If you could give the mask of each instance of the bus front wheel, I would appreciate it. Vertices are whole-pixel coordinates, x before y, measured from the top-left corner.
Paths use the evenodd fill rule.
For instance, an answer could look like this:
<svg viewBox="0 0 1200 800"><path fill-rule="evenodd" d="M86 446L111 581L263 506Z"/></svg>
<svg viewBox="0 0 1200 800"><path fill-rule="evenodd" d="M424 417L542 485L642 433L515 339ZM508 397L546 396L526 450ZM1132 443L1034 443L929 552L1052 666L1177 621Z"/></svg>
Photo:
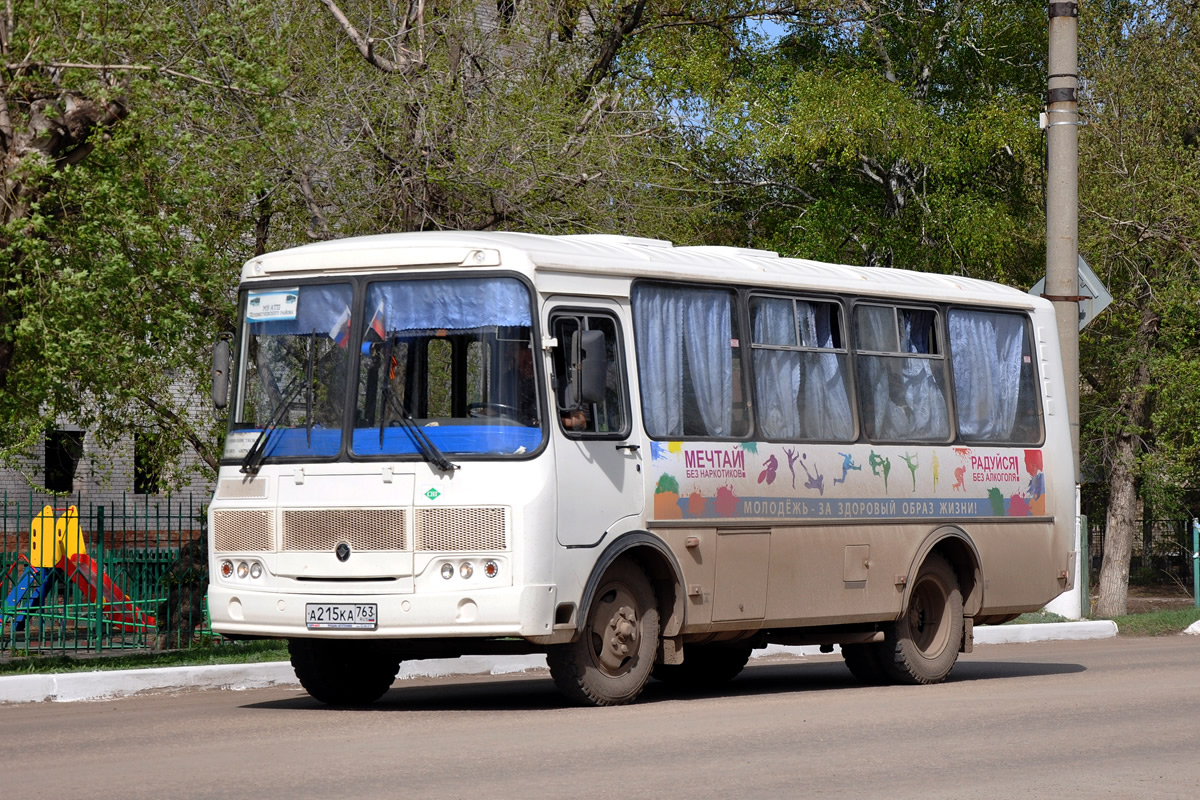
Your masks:
<svg viewBox="0 0 1200 800"><path fill-rule="evenodd" d="M303 688L315 699L326 704L338 706L362 706L371 704L388 691L398 672L400 661L389 649L371 641L355 640L289 639L288 646L291 664Z"/></svg>
<svg viewBox="0 0 1200 800"><path fill-rule="evenodd" d="M931 684L944 680L955 664L963 635L963 602L956 574L950 564L941 555L931 554L922 565L913 584L908 603L899 619L886 630L881 660L885 672L896 682L911 684Z"/></svg>
<svg viewBox="0 0 1200 800"><path fill-rule="evenodd" d="M572 701L581 705L606 706L628 704L637 698L651 674L658 648L660 622L653 589L643 570L631 561L619 559L609 567L597 588L582 633L574 643L551 647L547 654L547 662L556 685Z"/></svg>

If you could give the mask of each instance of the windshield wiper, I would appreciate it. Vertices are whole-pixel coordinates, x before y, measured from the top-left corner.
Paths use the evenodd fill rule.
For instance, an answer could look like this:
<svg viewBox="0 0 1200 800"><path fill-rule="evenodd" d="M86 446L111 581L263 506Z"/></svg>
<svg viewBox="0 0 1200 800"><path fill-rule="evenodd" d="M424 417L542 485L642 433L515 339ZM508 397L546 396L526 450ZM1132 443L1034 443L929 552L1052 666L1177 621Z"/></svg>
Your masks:
<svg viewBox="0 0 1200 800"><path fill-rule="evenodd" d="M256 475L265 457L269 436L281 423L289 407L301 390L311 386L311 373L307 373L306 380L301 380L300 376L296 376L286 389L282 396L279 404L243 458L240 471L251 476Z"/></svg>
<svg viewBox="0 0 1200 800"><path fill-rule="evenodd" d="M424 459L441 470L448 472L456 470L459 466L451 462L446 456L427 436L421 428L414 420L404 404L392 390L390 369L393 339L389 338L383 359L383 369L384 379L383 398L384 408L380 413L379 440L381 451L384 441L384 433L386 418L386 411L389 406L396 412L402 424L409 433Z"/></svg>
<svg viewBox="0 0 1200 800"><path fill-rule="evenodd" d="M425 460L443 471L449 472L459 469L459 465L454 464L446 456L427 436L420 427L413 419L401 401L391 392L387 392L387 401L397 413L402 424L409 432Z"/></svg>
<svg viewBox="0 0 1200 800"><path fill-rule="evenodd" d="M317 332L314 330L308 344L308 354L304 376L296 375L282 393L280 402L264 427L243 458L240 471L251 476L256 475L265 457L269 436L281 423L289 407L301 390L305 390L306 430L306 446L310 448L313 423L314 375L316 366L332 354L335 350L326 351L319 359L315 356Z"/></svg>

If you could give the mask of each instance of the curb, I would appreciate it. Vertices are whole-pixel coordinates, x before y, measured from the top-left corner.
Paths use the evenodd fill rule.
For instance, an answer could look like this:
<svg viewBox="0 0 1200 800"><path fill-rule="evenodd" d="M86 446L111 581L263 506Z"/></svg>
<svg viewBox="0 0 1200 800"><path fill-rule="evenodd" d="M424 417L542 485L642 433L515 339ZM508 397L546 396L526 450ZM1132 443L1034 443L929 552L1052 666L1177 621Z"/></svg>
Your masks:
<svg viewBox="0 0 1200 800"><path fill-rule="evenodd" d="M267 687L283 683L296 683L295 675L288 662L261 662L243 664L157 668L0 677L0 703L52 701L63 702L106 699L165 689L218 688L238 690Z"/></svg>
<svg viewBox="0 0 1200 800"><path fill-rule="evenodd" d="M243 664L138 669L0 677L0 704L32 702L71 702L109 699L148 692L194 689L225 689L237 691L298 683L290 664L286 662L262 662ZM521 656L468 656L452 659L433 659L403 662L396 680L445 677L455 675L499 675L546 669L545 656L536 654ZM974 629L975 645L1112 638L1117 635L1117 625L1111 621L1087 621L1081 622L993 626L981 626ZM821 654L818 646L769 646L752 654L754 659L781 656L803 657Z"/></svg>

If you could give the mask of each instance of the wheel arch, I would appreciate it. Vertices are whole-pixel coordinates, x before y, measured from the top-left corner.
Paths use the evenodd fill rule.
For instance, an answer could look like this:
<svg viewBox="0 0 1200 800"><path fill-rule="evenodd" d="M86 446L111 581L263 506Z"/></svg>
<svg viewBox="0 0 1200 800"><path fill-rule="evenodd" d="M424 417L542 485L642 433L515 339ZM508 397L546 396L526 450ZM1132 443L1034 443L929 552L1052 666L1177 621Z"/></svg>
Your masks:
<svg viewBox="0 0 1200 800"><path fill-rule="evenodd" d="M963 613L965 617L975 617L983 607L984 582L982 561L975 543L965 531L956 526L943 526L931 532L918 549L909 569L909 576L915 575L927 558L935 553L943 557L952 567L957 577L963 600ZM905 587L901 608L907 608L915 582L910 580Z"/></svg>
<svg viewBox="0 0 1200 800"><path fill-rule="evenodd" d="M608 545L597 559L581 596L579 612L575 615L577 635L582 630L596 590L606 571L619 558L628 558L645 572L653 587L661 618L661 636L665 638L678 636L683 627L685 614L682 572L672 552L661 539L645 531L632 531L621 535Z"/></svg>

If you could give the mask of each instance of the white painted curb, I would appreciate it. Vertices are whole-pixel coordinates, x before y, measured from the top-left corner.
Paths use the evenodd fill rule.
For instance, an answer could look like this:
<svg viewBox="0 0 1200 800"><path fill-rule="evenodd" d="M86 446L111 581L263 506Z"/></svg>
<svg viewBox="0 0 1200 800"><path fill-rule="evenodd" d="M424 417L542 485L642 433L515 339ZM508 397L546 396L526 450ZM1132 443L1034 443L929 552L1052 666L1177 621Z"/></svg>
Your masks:
<svg viewBox="0 0 1200 800"><path fill-rule="evenodd" d="M43 701L66 702L106 699L153 691L211 688L240 690L298 683L289 662L262 662L246 664L180 667L0 677L0 703L38 702ZM424 677L442 677L454 675L506 674L547 669L544 655L519 656L469 656L453 659L437 659L403 662L397 678L401 680ZM1117 625L1110 621L1077 622L1023 625L981 626L974 629L975 644L990 644L1109 638L1117 635ZM776 656L805 657L821 653L818 646L795 647L769 645L753 654L755 659Z"/></svg>
<svg viewBox="0 0 1200 800"><path fill-rule="evenodd" d="M1098 620L1061 623L1003 625L997 626L982 626L974 628L974 644L1023 643L1062 640L1077 640L1110 638L1119 635L1116 623L1110 620Z"/></svg>
<svg viewBox="0 0 1200 800"><path fill-rule="evenodd" d="M84 700L96 700L130 695L148 691L196 688L221 688L239 690L265 687L283 683L296 683L294 672L288 662L264 662L260 663L80 672L55 674L11 676L0 678L0 703L42 701L70 702Z"/></svg>

